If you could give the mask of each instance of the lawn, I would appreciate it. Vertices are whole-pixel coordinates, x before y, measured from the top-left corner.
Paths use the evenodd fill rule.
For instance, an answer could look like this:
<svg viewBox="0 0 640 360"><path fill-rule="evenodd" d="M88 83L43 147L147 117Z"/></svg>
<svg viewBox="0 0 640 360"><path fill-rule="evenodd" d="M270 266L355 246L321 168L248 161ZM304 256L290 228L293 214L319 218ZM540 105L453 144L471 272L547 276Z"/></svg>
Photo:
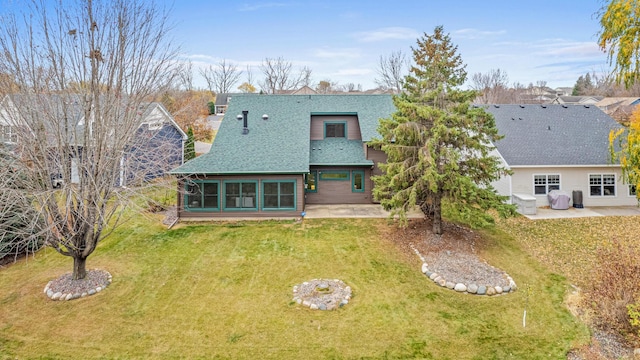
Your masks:
<svg viewBox="0 0 640 360"><path fill-rule="evenodd" d="M550 272L511 237L498 230L486 232L490 245L481 251L491 264L508 272L521 288L516 292L505 296L485 297L461 294L438 287L421 274L418 259L405 254L384 236L386 224L377 219L305 220L304 224L271 221L215 224L188 224L167 231L155 217L139 217L125 225L104 241L88 261L88 267L109 270L113 276L113 284L97 295L67 302L52 302L43 293L45 283L71 270L71 261L49 249L40 252L34 257L0 270L0 358L83 359L177 358L194 359L397 359L401 358L450 359L562 359L570 348L588 342L588 330L569 314L562 302L569 285L564 277ZM316 278L339 278L352 287L354 297L348 305L335 311L310 310L292 301L292 286ZM526 328L522 324L524 305L528 303Z"/></svg>

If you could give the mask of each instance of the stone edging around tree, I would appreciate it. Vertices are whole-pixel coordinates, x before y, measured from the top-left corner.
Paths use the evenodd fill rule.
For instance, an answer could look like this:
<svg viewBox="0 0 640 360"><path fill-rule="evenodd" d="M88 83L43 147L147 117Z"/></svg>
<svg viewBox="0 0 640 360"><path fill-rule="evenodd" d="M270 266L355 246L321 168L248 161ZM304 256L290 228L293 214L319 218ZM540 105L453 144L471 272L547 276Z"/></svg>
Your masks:
<svg viewBox="0 0 640 360"><path fill-rule="evenodd" d="M57 301L67 301L79 298L82 298L96 294L105 289L112 281L112 276L108 271L96 269L87 271L87 278L82 280L71 280L71 274L66 274L57 279L48 282L44 289L44 293L52 300Z"/></svg>
<svg viewBox="0 0 640 360"><path fill-rule="evenodd" d="M344 282L338 279L315 279L293 286L293 301L314 310L334 310L342 307L348 304L352 296L351 287L346 285Z"/></svg>
<svg viewBox="0 0 640 360"><path fill-rule="evenodd" d="M438 285L457 292L470 294L491 296L508 294L517 290L517 286L513 279L505 272L504 274L510 284L506 286L492 285L483 285L459 283L448 281L434 271L430 271L424 257L420 253L412 244L411 247L422 261L421 272L427 276L431 280Z"/></svg>

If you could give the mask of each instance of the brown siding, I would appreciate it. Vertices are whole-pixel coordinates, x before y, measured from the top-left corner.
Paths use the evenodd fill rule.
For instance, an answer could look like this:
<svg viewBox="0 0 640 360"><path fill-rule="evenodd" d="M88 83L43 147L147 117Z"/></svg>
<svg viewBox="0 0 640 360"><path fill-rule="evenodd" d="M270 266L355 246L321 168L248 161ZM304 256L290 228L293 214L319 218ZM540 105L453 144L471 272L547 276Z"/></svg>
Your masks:
<svg viewBox="0 0 640 360"><path fill-rule="evenodd" d="M374 166L371 172L371 176L378 176L383 174L379 167L379 163L385 163L387 159L387 155L381 150L377 150L365 145L366 146L365 151L367 159L374 161ZM369 176L368 183L372 189L374 187L374 183ZM372 202L378 203L379 202L372 198Z"/></svg>
<svg viewBox="0 0 640 360"><path fill-rule="evenodd" d="M315 167L311 169L318 171L317 193L306 193L306 204L372 204L372 188L370 182L371 168L347 168L325 167ZM333 180L320 180L320 173L323 171L330 171L329 170L350 171L350 180L341 181ZM355 170L364 171L365 187L364 192L352 192L352 184L351 171Z"/></svg>
<svg viewBox="0 0 640 360"><path fill-rule="evenodd" d="M310 140L324 140L324 121L333 122L346 121L347 125L347 136L349 140L362 140L358 118L354 115L313 115L311 118L311 129Z"/></svg>
<svg viewBox="0 0 640 360"><path fill-rule="evenodd" d="M178 216L183 219L200 219L223 218L264 218L287 217L298 217L304 209L304 179L303 175L257 175L253 176L249 175L235 176L207 176L197 177L197 180L215 180L220 182L220 188L219 192L220 202L220 207L222 207L223 181L237 181L241 180L254 181L258 181L257 198L257 211L220 211L187 211L184 207L184 182L179 180L178 187ZM262 210L262 180L296 180L296 210Z"/></svg>

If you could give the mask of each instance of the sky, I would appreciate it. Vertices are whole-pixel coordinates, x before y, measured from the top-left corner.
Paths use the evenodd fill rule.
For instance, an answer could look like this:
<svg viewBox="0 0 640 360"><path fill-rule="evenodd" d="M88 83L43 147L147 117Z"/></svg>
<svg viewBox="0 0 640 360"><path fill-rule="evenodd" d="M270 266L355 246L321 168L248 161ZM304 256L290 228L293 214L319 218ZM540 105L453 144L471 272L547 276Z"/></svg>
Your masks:
<svg viewBox="0 0 640 360"><path fill-rule="evenodd" d="M296 72L304 66L312 70L312 85L324 80L344 85L351 83L361 86L363 90L374 88L380 59L400 50L410 59L417 39L425 34L432 34L435 27L442 26L458 49L470 79L472 75L498 69L508 74L509 84L519 83L523 85L545 81L549 87L573 87L579 76L589 73L601 74L609 70L606 54L597 47L597 37L600 29L596 13L606 0L399 0L391 1L361 0L149 0L166 9L174 26L171 36L180 49L180 61L191 62L194 70L194 86L206 89L206 83L197 70L225 61L244 71L235 87L247 80L246 69L250 67L254 85L262 78L259 66L266 58L281 58L292 64ZM16 6L20 0L0 0L0 6Z"/></svg>
<svg viewBox="0 0 640 360"><path fill-rule="evenodd" d="M312 82L327 80L341 84L353 83L362 85L363 89L374 88L380 56L388 57L392 52L401 51L409 57L417 39L425 33L432 34L435 27L441 25L457 47L469 76L497 68L507 73L510 85L517 82L526 85L545 80L550 87L572 87L580 75L605 72L609 69L606 54L597 47L599 25L596 13L602 5L602 0L508 0L408 0L384 1L316 0L231 1L178 0L163 3L173 7L171 14L176 24L174 36L182 48L182 60L190 60L196 69L225 60L243 70L251 66L254 81L261 77L258 65L266 58L282 58L292 63L295 70L305 66L312 70ZM205 87L204 80L196 74L194 81L197 87ZM240 83L247 79L242 75Z"/></svg>

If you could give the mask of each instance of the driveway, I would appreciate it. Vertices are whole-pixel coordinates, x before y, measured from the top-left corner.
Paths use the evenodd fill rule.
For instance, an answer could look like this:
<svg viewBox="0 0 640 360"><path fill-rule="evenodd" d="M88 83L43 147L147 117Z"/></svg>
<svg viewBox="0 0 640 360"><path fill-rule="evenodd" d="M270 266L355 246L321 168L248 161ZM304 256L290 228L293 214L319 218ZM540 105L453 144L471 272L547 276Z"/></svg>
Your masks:
<svg viewBox="0 0 640 360"><path fill-rule="evenodd" d="M603 207L575 208L571 207L566 210L556 210L548 208L537 208L535 215L523 215L532 220L545 219L574 218L583 217L612 216L635 216L640 215L640 207L636 206L619 206L615 207Z"/></svg>

